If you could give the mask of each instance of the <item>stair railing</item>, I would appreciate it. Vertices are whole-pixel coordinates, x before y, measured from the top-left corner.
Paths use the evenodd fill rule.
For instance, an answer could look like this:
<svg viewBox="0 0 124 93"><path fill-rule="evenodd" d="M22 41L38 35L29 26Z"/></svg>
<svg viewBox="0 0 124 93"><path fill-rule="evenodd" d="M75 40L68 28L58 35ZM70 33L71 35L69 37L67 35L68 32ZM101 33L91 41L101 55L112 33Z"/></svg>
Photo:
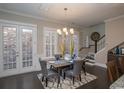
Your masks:
<svg viewBox="0 0 124 93"><path fill-rule="evenodd" d="M105 47L105 35L103 35L97 42L97 52Z"/></svg>

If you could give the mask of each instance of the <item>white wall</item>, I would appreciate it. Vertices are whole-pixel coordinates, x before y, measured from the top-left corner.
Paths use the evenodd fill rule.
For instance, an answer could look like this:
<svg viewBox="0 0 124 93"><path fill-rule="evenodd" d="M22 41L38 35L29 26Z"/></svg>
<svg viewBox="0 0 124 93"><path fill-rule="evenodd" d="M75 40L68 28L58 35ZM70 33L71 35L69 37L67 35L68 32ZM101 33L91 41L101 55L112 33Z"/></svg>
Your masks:
<svg viewBox="0 0 124 93"><path fill-rule="evenodd" d="M99 51L96 55L96 58L97 62L104 63L108 62L107 61L107 54L108 50L109 50L123 42L124 42L124 16L119 16L121 17L118 17L111 19L105 21L105 28L106 40L105 49L103 51Z"/></svg>
<svg viewBox="0 0 124 93"><path fill-rule="evenodd" d="M123 42L124 40L124 15L123 17L110 21L106 21L106 26L105 24L106 28L106 42L107 46L106 44L107 51L108 50Z"/></svg>

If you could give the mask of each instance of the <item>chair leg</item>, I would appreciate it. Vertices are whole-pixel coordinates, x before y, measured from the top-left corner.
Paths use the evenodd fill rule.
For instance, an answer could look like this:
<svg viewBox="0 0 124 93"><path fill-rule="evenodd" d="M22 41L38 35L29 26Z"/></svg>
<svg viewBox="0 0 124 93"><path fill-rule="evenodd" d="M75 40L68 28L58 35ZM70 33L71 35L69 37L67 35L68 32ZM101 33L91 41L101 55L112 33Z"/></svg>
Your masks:
<svg viewBox="0 0 124 93"><path fill-rule="evenodd" d="M46 80L46 86L47 88L48 81L47 77Z"/></svg>
<svg viewBox="0 0 124 93"><path fill-rule="evenodd" d="M44 80L44 76L42 76L42 83Z"/></svg>
<svg viewBox="0 0 124 93"><path fill-rule="evenodd" d="M85 64L84 62L82 67L85 75L86 75L86 71Z"/></svg>
<svg viewBox="0 0 124 93"><path fill-rule="evenodd" d="M57 89L59 87L60 81L60 76L58 76L58 80Z"/></svg>
<svg viewBox="0 0 124 93"><path fill-rule="evenodd" d="M52 69L53 68L51 64L50 69Z"/></svg>
<svg viewBox="0 0 124 93"><path fill-rule="evenodd" d="M81 74L79 74L79 78L81 82Z"/></svg>
<svg viewBox="0 0 124 93"><path fill-rule="evenodd" d="M65 80L65 74L66 76L65 72L63 77Z"/></svg>
<svg viewBox="0 0 124 93"><path fill-rule="evenodd" d="M86 70L84 66L84 73L86 76Z"/></svg>
<svg viewBox="0 0 124 93"><path fill-rule="evenodd" d="M75 77L74 76L72 77L73 81L73 85L74 85L74 81Z"/></svg>

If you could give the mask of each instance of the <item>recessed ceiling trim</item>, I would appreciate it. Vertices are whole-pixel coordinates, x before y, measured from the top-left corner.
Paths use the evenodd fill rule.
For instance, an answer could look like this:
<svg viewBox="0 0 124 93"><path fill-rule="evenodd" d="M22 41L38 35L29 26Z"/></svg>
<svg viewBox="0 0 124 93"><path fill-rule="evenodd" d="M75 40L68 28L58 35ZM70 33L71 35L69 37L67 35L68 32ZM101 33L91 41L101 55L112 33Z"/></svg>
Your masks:
<svg viewBox="0 0 124 93"><path fill-rule="evenodd" d="M5 9L0 9L0 11L6 12L9 13L18 15L22 16L27 17L38 19L41 19L39 20L50 22L63 25L70 26L77 28L84 28L84 27L77 25L67 23L58 21L57 20L53 20L48 18L46 18L35 16L30 15L26 14L13 11L12 11Z"/></svg>

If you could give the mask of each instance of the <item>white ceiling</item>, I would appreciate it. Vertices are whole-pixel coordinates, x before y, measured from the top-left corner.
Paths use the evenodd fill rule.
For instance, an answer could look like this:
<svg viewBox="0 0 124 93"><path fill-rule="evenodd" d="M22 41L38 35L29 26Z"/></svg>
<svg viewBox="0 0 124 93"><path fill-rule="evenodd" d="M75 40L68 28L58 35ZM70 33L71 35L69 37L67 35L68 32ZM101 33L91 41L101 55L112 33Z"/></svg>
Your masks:
<svg viewBox="0 0 124 93"><path fill-rule="evenodd" d="M80 26L89 26L94 25L100 23L109 18L110 18L122 15L124 14L124 4L118 4L120 3L113 4L109 4L105 3L101 4L85 3L81 3L75 4L77 3L69 4L52 4L47 3L38 4L40 3L30 4L15 4L17 3L9 4L2 4L1 2L0 7L0 9L2 9L18 13L20 13L33 16L44 19L51 20L55 20L61 22L69 23L73 23ZM65 7L69 9L68 10L66 13L66 17L65 14L64 9Z"/></svg>

